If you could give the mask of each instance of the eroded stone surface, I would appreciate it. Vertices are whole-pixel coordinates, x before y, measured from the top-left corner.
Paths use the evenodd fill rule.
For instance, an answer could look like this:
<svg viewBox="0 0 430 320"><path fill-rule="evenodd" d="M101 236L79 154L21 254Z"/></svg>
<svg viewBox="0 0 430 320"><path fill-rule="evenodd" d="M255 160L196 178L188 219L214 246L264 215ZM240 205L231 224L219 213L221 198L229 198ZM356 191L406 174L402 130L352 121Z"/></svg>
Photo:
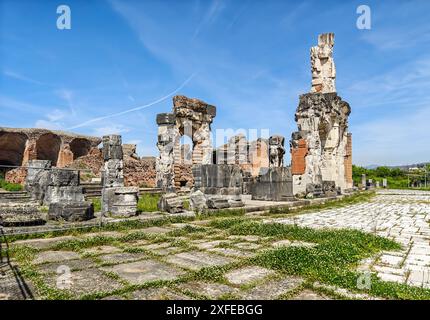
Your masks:
<svg viewBox="0 0 430 320"><path fill-rule="evenodd" d="M306 289L302 291L297 295L291 298L291 300L333 300L327 296L321 294L307 289Z"/></svg>
<svg viewBox="0 0 430 320"><path fill-rule="evenodd" d="M166 261L188 269L197 270L204 267L216 266L220 266L225 265L234 261L232 258L220 256L220 255L213 254L197 251L191 251L189 252L184 252L172 255L166 258Z"/></svg>
<svg viewBox="0 0 430 320"><path fill-rule="evenodd" d="M228 272L225 276L228 281L233 284L240 285L248 284L259 280L263 279L268 276L274 274L274 271L264 268L256 266L250 266Z"/></svg>
<svg viewBox="0 0 430 320"><path fill-rule="evenodd" d="M207 283L198 281L188 282L190 283L181 284L178 288L183 291L188 291L195 295L204 296L210 299L218 299L224 296L237 294L239 291L238 289L224 284L216 283Z"/></svg>
<svg viewBox="0 0 430 320"><path fill-rule="evenodd" d="M33 261L34 264L40 264L50 262L66 261L80 258L80 256L78 253L71 251L45 251L37 254L37 255Z"/></svg>
<svg viewBox="0 0 430 320"><path fill-rule="evenodd" d="M158 261L152 260L143 260L135 262L117 265L110 267L106 267L102 270L113 272L119 275L119 276L132 284L142 284L149 281L164 280L174 280L185 272L179 269Z"/></svg>
<svg viewBox="0 0 430 320"><path fill-rule="evenodd" d="M62 289L76 297L87 294L98 292L108 292L113 291L119 289L123 287L123 285L114 279L104 274L101 270L97 269L85 269L87 270L76 271L70 273L71 278L70 287L68 288ZM58 275L46 275L45 278L47 284L54 288L57 288Z"/></svg>
<svg viewBox="0 0 430 320"><path fill-rule="evenodd" d="M272 280L257 286L246 292L243 296L244 299L251 300L270 300L275 299L284 294L299 287L303 282L302 278L292 276L281 279Z"/></svg>

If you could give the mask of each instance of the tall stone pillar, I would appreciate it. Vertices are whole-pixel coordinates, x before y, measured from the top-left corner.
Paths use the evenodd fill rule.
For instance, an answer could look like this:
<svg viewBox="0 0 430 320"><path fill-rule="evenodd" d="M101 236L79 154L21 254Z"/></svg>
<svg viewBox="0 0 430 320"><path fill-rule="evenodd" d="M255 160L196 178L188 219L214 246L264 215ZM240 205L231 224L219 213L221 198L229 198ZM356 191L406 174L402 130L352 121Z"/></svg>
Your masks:
<svg viewBox="0 0 430 320"><path fill-rule="evenodd" d="M292 134L290 145L291 149L293 184L294 194L310 197L324 193L331 195L336 192L343 192L348 189L352 188L352 142L351 135L348 131L348 120L351 110L350 106L337 95L335 87L335 79L336 75L333 57L334 35L333 33L319 35L317 46L311 48L312 85L311 92L300 96L300 100L295 114L298 130Z"/></svg>
<svg viewBox="0 0 430 320"><path fill-rule="evenodd" d="M122 140L120 135L103 136L103 147L102 151L104 162L102 173L102 183L103 187L102 192L102 213L106 215L110 214L114 216L132 216L136 214L137 208L138 195L139 191L138 187L124 187L123 162Z"/></svg>
<svg viewBox="0 0 430 320"><path fill-rule="evenodd" d="M175 127L175 115L171 113L162 113L157 115L158 135L158 139L157 146L159 150L159 155L156 161L156 181L157 187L169 192L174 192L175 188L174 173L174 146L177 139L177 130Z"/></svg>

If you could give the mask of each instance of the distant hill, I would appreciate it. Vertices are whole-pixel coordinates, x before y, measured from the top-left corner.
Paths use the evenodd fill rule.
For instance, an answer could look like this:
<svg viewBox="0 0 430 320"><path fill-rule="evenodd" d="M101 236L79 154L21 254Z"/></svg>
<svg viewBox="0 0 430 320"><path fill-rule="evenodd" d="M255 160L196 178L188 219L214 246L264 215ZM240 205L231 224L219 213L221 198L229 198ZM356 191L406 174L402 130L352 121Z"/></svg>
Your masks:
<svg viewBox="0 0 430 320"><path fill-rule="evenodd" d="M407 165L389 166L386 167L394 169L397 168L404 170L409 170L407 169L412 168L419 167L417 168L423 167L427 164L429 164L430 162L426 162L422 163L412 164ZM373 164L371 165L365 166L366 169L375 169L378 167L380 167L384 165Z"/></svg>

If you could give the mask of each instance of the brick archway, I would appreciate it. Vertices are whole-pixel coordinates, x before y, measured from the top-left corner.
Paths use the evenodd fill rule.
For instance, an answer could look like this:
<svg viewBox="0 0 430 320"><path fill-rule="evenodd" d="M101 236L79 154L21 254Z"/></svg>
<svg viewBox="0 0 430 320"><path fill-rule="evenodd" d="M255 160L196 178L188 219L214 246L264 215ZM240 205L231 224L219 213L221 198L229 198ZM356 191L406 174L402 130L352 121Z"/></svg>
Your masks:
<svg viewBox="0 0 430 320"><path fill-rule="evenodd" d="M72 150L73 156L73 160L74 160L82 156L87 155L91 148L91 143L89 140L82 138L75 138L69 143L71 152Z"/></svg>
<svg viewBox="0 0 430 320"><path fill-rule="evenodd" d="M50 160L53 166L57 166L57 163L62 142L60 137L58 135L51 133L47 133L41 135L36 142L36 151L38 160Z"/></svg>

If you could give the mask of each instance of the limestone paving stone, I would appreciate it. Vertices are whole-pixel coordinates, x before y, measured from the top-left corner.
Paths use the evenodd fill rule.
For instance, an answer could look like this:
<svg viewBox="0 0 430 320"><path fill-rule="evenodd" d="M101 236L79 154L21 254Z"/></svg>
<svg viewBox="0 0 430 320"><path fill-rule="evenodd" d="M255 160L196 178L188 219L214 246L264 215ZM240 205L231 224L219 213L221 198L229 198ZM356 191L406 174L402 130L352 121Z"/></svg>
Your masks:
<svg viewBox="0 0 430 320"><path fill-rule="evenodd" d="M166 261L170 263L175 264L181 267L193 270L197 270L204 267L218 266L222 266L230 263L234 261L234 259L229 257L225 257L220 255L214 254L198 251L190 251L188 252L184 252L171 255L166 258Z"/></svg>
<svg viewBox="0 0 430 320"><path fill-rule="evenodd" d="M247 300L271 300L276 299L282 295L287 293L297 288L302 284L304 280L299 277L290 276L285 278L281 279L272 280L257 286L247 291L242 297Z"/></svg>
<svg viewBox="0 0 430 320"><path fill-rule="evenodd" d="M103 262L101 263L114 264L129 262L147 258L147 255L143 253L136 253L122 252L118 252L120 253L115 253L104 255L98 256L98 258Z"/></svg>
<svg viewBox="0 0 430 320"><path fill-rule="evenodd" d="M45 251L38 253L33 261L33 264L39 264L51 262L55 262L72 260L81 258L79 257L81 256L77 253L72 251Z"/></svg>
<svg viewBox="0 0 430 320"><path fill-rule="evenodd" d="M184 271L164 263L158 261L152 260L142 260L138 261L129 263L114 265L116 266L106 267L102 268L102 270L115 273L125 280L132 284L142 284L149 281L166 280L173 280L184 274Z"/></svg>
<svg viewBox="0 0 430 320"><path fill-rule="evenodd" d="M152 234L164 234L169 232L173 230L171 229L170 229L162 227L158 227L154 226L155 227L150 227L143 229L139 230L145 233Z"/></svg>
<svg viewBox="0 0 430 320"><path fill-rule="evenodd" d="M65 289L57 288L58 275L45 275L44 278L45 281L50 287L59 289L71 294L76 298L80 296L94 293L99 292L110 292L122 288L123 286L121 283L104 274L101 270L93 268L94 269L87 269L70 273L71 278L70 287Z"/></svg>
<svg viewBox="0 0 430 320"><path fill-rule="evenodd" d="M50 238L40 239L20 240L13 243L12 246L23 245L42 250L47 249L63 241L76 239L72 236L61 236L63 237Z"/></svg>
<svg viewBox="0 0 430 320"><path fill-rule="evenodd" d="M331 298L325 295L306 289L290 299L291 300L332 300Z"/></svg>
<svg viewBox="0 0 430 320"><path fill-rule="evenodd" d="M77 260L72 260L56 262L47 263L39 265L37 267L41 272L46 273L56 273L62 269L59 267L64 267L64 266L68 267L72 271L74 271L86 269L94 267L97 264L91 259L75 259Z"/></svg>
<svg viewBox="0 0 430 320"><path fill-rule="evenodd" d="M118 248L113 246L97 246L99 247L95 247L83 250L84 255L85 254L98 255L105 254L116 253L121 251L122 250Z"/></svg>
<svg viewBox="0 0 430 320"><path fill-rule="evenodd" d="M239 290L238 289L224 284L216 283L208 283L200 281L194 281L178 285L179 290L184 291L188 291L196 295L204 296L210 299L219 299L224 296L229 295L234 295L238 294Z"/></svg>
<svg viewBox="0 0 430 320"><path fill-rule="evenodd" d="M132 292L131 297L132 300L191 300L191 298L186 295L180 293L174 292L168 288L164 287L160 288L148 288Z"/></svg>
<svg viewBox="0 0 430 320"><path fill-rule="evenodd" d="M231 283L237 285L243 285L252 283L256 281L261 280L267 277L267 276L275 274L275 272L271 270L262 267L254 266L250 266L248 267L244 267L239 269L233 270L225 274L225 278Z"/></svg>
<svg viewBox="0 0 430 320"><path fill-rule="evenodd" d="M221 254L227 256L229 256L241 258L251 257L255 255L258 252L252 252L239 249L218 247L214 248L208 249L208 251Z"/></svg>
<svg viewBox="0 0 430 320"><path fill-rule="evenodd" d="M250 250L255 250L261 248L262 246L258 244L250 242L242 242L238 243L235 243L234 246L241 249Z"/></svg>

